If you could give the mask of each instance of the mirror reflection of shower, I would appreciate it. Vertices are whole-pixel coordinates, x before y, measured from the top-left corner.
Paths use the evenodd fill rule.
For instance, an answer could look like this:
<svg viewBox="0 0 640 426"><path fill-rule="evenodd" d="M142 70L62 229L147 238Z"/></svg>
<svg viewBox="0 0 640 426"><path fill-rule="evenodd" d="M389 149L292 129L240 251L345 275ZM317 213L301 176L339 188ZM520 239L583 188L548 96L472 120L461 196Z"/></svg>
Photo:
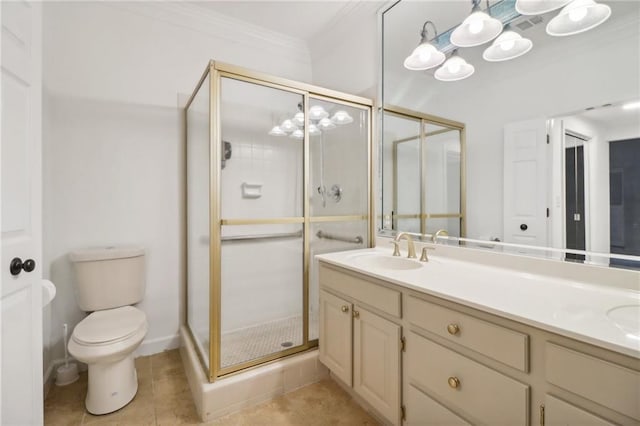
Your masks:
<svg viewBox="0 0 640 426"><path fill-rule="evenodd" d="M343 190L339 183L334 184L327 190L324 180L325 137L325 133L343 125L353 123L353 118L344 110L338 110L329 118L330 114L320 105L312 105L309 110L309 136L314 137L319 136L320 152L319 184L317 190L322 200L322 208L326 207L327 198L336 203L340 202L343 194ZM305 119L302 102L297 104L298 110L291 118L285 118L280 124L276 124L269 132L269 135L283 137L288 136L295 139L304 139L304 131Z"/></svg>

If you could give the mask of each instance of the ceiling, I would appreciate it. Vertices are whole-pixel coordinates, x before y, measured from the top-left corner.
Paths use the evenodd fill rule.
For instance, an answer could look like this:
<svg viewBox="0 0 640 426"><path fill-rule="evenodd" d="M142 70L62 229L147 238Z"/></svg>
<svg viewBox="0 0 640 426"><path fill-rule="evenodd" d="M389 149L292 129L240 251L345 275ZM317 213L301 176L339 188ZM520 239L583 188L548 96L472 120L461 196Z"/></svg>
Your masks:
<svg viewBox="0 0 640 426"><path fill-rule="evenodd" d="M295 1L272 1L268 0L248 1L239 0L231 1L216 1L189 2L195 6L207 9L266 29L309 42L329 31L336 23L350 18L357 19L362 13L373 14L386 2L365 0L331 1L299 0Z"/></svg>

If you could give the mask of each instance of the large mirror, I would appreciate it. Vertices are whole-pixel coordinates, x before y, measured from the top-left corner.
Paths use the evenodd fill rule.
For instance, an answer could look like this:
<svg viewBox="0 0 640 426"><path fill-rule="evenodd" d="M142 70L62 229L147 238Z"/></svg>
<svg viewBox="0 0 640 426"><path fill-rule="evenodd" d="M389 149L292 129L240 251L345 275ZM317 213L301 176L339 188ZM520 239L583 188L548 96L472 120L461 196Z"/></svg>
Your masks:
<svg viewBox="0 0 640 426"><path fill-rule="evenodd" d="M531 50L516 59L494 62L483 59L483 53L492 41L476 47L458 48L455 54L474 66L475 71L470 77L456 81L442 81L434 77L437 68L424 71L408 70L403 64L406 58L421 41L421 31L426 27L428 40L438 36L432 43L449 57L453 47L449 41L450 34L471 12L473 1L413 1L401 0L382 12L382 98L384 107L405 109L462 123L466 130L466 165L460 187L466 187L464 229L468 238L517 244L620 254L618 262L599 257L604 264L639 266L640 254L640 107L640 1L597 1L610 7L611 15L603 24L578 34L565 36L551 36L546 32L547 25L562 9L536 15L520 15L515 8L516 0L491 1L490 10L510 22L510 28L532 42ZM395 158L387 158L395 152L387 147L394 142L382 137L382 209L379 226L380 231L425 231L415 221L389 220L392 210L412 206L397 204L404 194L415 193L414 206L419 204L420 188L409 189L411 184L432 185L424 179L405 179L401 192L392 184L390 166L407 173L417 172L416 157L410 154L412 141L397 149ZM382 120L383 136L392 126L387 112ZM584 261L585 255L565 255L567 260ZM478 4L483 11L487 9L485 1ZM571 15L570 23L581 17Z"/></svg>

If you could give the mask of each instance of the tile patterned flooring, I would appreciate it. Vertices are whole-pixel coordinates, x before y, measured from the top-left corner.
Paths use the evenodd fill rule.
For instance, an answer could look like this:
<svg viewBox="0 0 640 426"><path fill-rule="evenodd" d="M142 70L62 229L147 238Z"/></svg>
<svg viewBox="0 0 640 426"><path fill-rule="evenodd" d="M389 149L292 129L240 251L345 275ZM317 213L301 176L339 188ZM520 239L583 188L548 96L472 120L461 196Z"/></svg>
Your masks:
<svg viewBox="0 0 640 426"><path fill-rule="evenodd" d="M208 423L200 423L193 402L178 350L174 350L136 359L139 382L138 393L132 402L117 412L101 416L94 416L85 411L84 404L87 385L87 373L82 373L80 379L71 385L60 387L53 385L44 404L44 415L45 425L93 425L97 426L106 425L232 425L236 426L269 425L295 426L300 425L377 425L378 423L356 404L350 396L335 383L329 379L297 390L260 405L237 412Z"/></svg>

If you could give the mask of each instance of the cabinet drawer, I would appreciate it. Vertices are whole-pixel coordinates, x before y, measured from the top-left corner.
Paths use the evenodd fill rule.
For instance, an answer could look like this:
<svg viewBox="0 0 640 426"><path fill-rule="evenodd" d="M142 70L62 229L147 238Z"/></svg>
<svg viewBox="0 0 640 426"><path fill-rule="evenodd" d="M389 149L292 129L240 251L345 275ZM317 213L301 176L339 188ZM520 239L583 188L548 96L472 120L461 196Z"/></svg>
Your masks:
<svg viewBox="0 0 640 426"><path fill-rule="evenodd" d="M398 317L401 317L401 294L399 291L375 284L348 274L337 271L326 267L321 264L319 272L320 285L354 298L368 305L388 314Z"/></svg>
<svg viewBox="0 0 640 426"><path fill-rule="evenodd" d="M527 425L529 417L528 412L529 387L418 335L412 332L408 334L407 351L407 366L409 382L415 383L437 397L456 411L466 413L480 423L495 425Z"/></svg>
<svg viewBox="0 0 640 426"><path fill-rule="evenodd" d="M451 426L468 426L470 424L413 386L409 386L405 401L406 411L406 426L440 426L444 425Z"/></svg>
<svg viewBox="0 0 640 426"><path fill-rule="evenodd" d="M411 323L426 330L522 371L528 372L528 336L523 334L432 303L414 297L409 295L406 304L406 316Z"/></svg>
<svg viewBox="0 0 640 426"><path fill-rule="evenodd" d="M545 374L548 382L640 421L640 372L626 368L610 362L547 342L546 347L546 365Z"/></svg>
<svg viewBox="0 0 640 426"><path fill-rule="evenodd" d="M614 424L609 422L570 404L554 397L550 395L545 395L545 425L550 426L614 426Z"/></svg>

